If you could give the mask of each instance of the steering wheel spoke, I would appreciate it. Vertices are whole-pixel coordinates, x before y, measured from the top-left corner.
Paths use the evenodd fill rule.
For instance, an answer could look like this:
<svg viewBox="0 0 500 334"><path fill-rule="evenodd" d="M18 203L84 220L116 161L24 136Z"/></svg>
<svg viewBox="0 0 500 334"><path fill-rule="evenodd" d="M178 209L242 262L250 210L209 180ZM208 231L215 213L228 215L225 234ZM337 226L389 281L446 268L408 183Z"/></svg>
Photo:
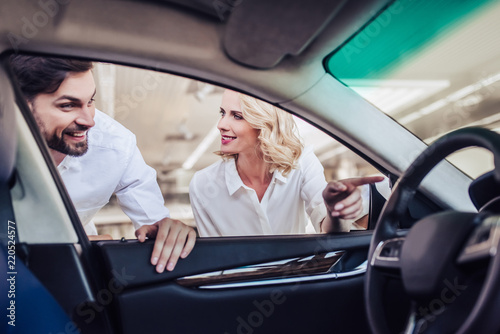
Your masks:
<svg viewBox="0 0 500 334"><path fill-rule="evenodd" d="M402 247L404 243L405 239L404 237L397 237L380 242L376 249L372 258L371 265L374 267L386 269L400 269L400 258Z"/></svg>
<svg viewBox="0 0 500 334"><path fill-rule="evenodd" d="M495 256L498 250L500 242L500 216L492 216L483 220L480 225L476 227L472 234L469 238L465 246L458 257L457 262L460 264L467 264L472 262L484 260L489 258Z"/></svg>
<svg viewBox="0 0 500 334"><path fill-rule="evenodd" d="M413 309L412 309L408 318L407 323L403 332L403 334L415 334L420 332L420 324L418 321L417 312Z"/></svg>

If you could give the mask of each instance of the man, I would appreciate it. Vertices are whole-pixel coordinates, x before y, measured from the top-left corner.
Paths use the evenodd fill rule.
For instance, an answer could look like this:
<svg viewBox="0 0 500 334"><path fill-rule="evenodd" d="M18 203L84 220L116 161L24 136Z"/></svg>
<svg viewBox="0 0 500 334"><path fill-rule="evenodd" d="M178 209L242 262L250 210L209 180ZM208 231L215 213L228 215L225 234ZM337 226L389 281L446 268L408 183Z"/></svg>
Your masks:
<svg viewBox="0 0 500 334"><path fill-rule="evenodd" d="M137 147L135 136L128 130L110 117L95 109L94 102L96 88L92 72L92 63L85 61L18 55L11 57L12 67L31 110L49 147L53 159L58 169L87 233L91 237L97 234L92 218L109 200L114 192L122 209L130 218L136 229L136 235L140 242L144 242L147 237L156 238L151 262L159 273L165 270L173 270L179 258L184 258L191 252L197 236L192 228L177 220L170 219L168 210L164 205L164 201L156 179L156 172L145 163Z"/></svg>

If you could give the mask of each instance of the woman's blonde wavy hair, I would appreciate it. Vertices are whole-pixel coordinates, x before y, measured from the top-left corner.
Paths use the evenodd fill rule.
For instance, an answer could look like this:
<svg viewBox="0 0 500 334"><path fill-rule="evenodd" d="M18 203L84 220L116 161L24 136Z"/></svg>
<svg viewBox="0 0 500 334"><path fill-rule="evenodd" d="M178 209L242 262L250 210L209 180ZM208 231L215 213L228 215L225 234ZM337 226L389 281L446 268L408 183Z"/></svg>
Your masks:
<svg viewBox="0 0 500 334"><path fill-rule="evenodd" d="M252 128L259 130L258 140L259 146L255 149L260 149L264 161L269 164L269 171L272 173L276 170L280 171L285 178L297 165L297 162L302 153L303 148L303 144L298 135L297 127L292 115L268 103L240 93L239 96L242 115ZM226 157L233 157L237 159L237 155L224 155L217 151L216 154Z"/></svg>

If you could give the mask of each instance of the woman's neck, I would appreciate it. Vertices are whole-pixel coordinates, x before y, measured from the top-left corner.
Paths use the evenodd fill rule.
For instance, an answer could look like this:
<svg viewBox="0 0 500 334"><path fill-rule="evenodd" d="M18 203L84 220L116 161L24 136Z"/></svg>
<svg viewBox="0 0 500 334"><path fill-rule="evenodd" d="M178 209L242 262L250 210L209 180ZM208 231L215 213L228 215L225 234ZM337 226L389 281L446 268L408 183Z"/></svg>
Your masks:
<svg viewBox="0 0 500 334"><path fill-rule="evenodd" d="M236 165L238 173L244 184L252 188L265 186L266 189L272 179L272 175L269 171L269 165L261 158L255 155L251 157L239 155L236 161Z"/></svg>

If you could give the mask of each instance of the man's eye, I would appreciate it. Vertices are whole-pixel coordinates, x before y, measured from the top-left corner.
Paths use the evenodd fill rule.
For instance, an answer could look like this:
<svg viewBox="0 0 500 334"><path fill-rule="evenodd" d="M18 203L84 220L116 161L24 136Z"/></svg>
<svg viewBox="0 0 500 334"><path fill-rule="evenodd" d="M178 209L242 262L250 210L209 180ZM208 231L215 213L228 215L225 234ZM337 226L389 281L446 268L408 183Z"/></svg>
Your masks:
<svg viewBox="0 0 500 334"><path fill-rule="evenodd" d="M93 98L91 98L88 103L88 105L92 105L95 101L95 99Z"/></svg>
<svg viewBox="0 0 500 334"><path fill-rule="evenodd" d="M66 104L61 104L59 107L63 109L70 109L74 107L74 104L72 103L64 103Z"/></svg>

